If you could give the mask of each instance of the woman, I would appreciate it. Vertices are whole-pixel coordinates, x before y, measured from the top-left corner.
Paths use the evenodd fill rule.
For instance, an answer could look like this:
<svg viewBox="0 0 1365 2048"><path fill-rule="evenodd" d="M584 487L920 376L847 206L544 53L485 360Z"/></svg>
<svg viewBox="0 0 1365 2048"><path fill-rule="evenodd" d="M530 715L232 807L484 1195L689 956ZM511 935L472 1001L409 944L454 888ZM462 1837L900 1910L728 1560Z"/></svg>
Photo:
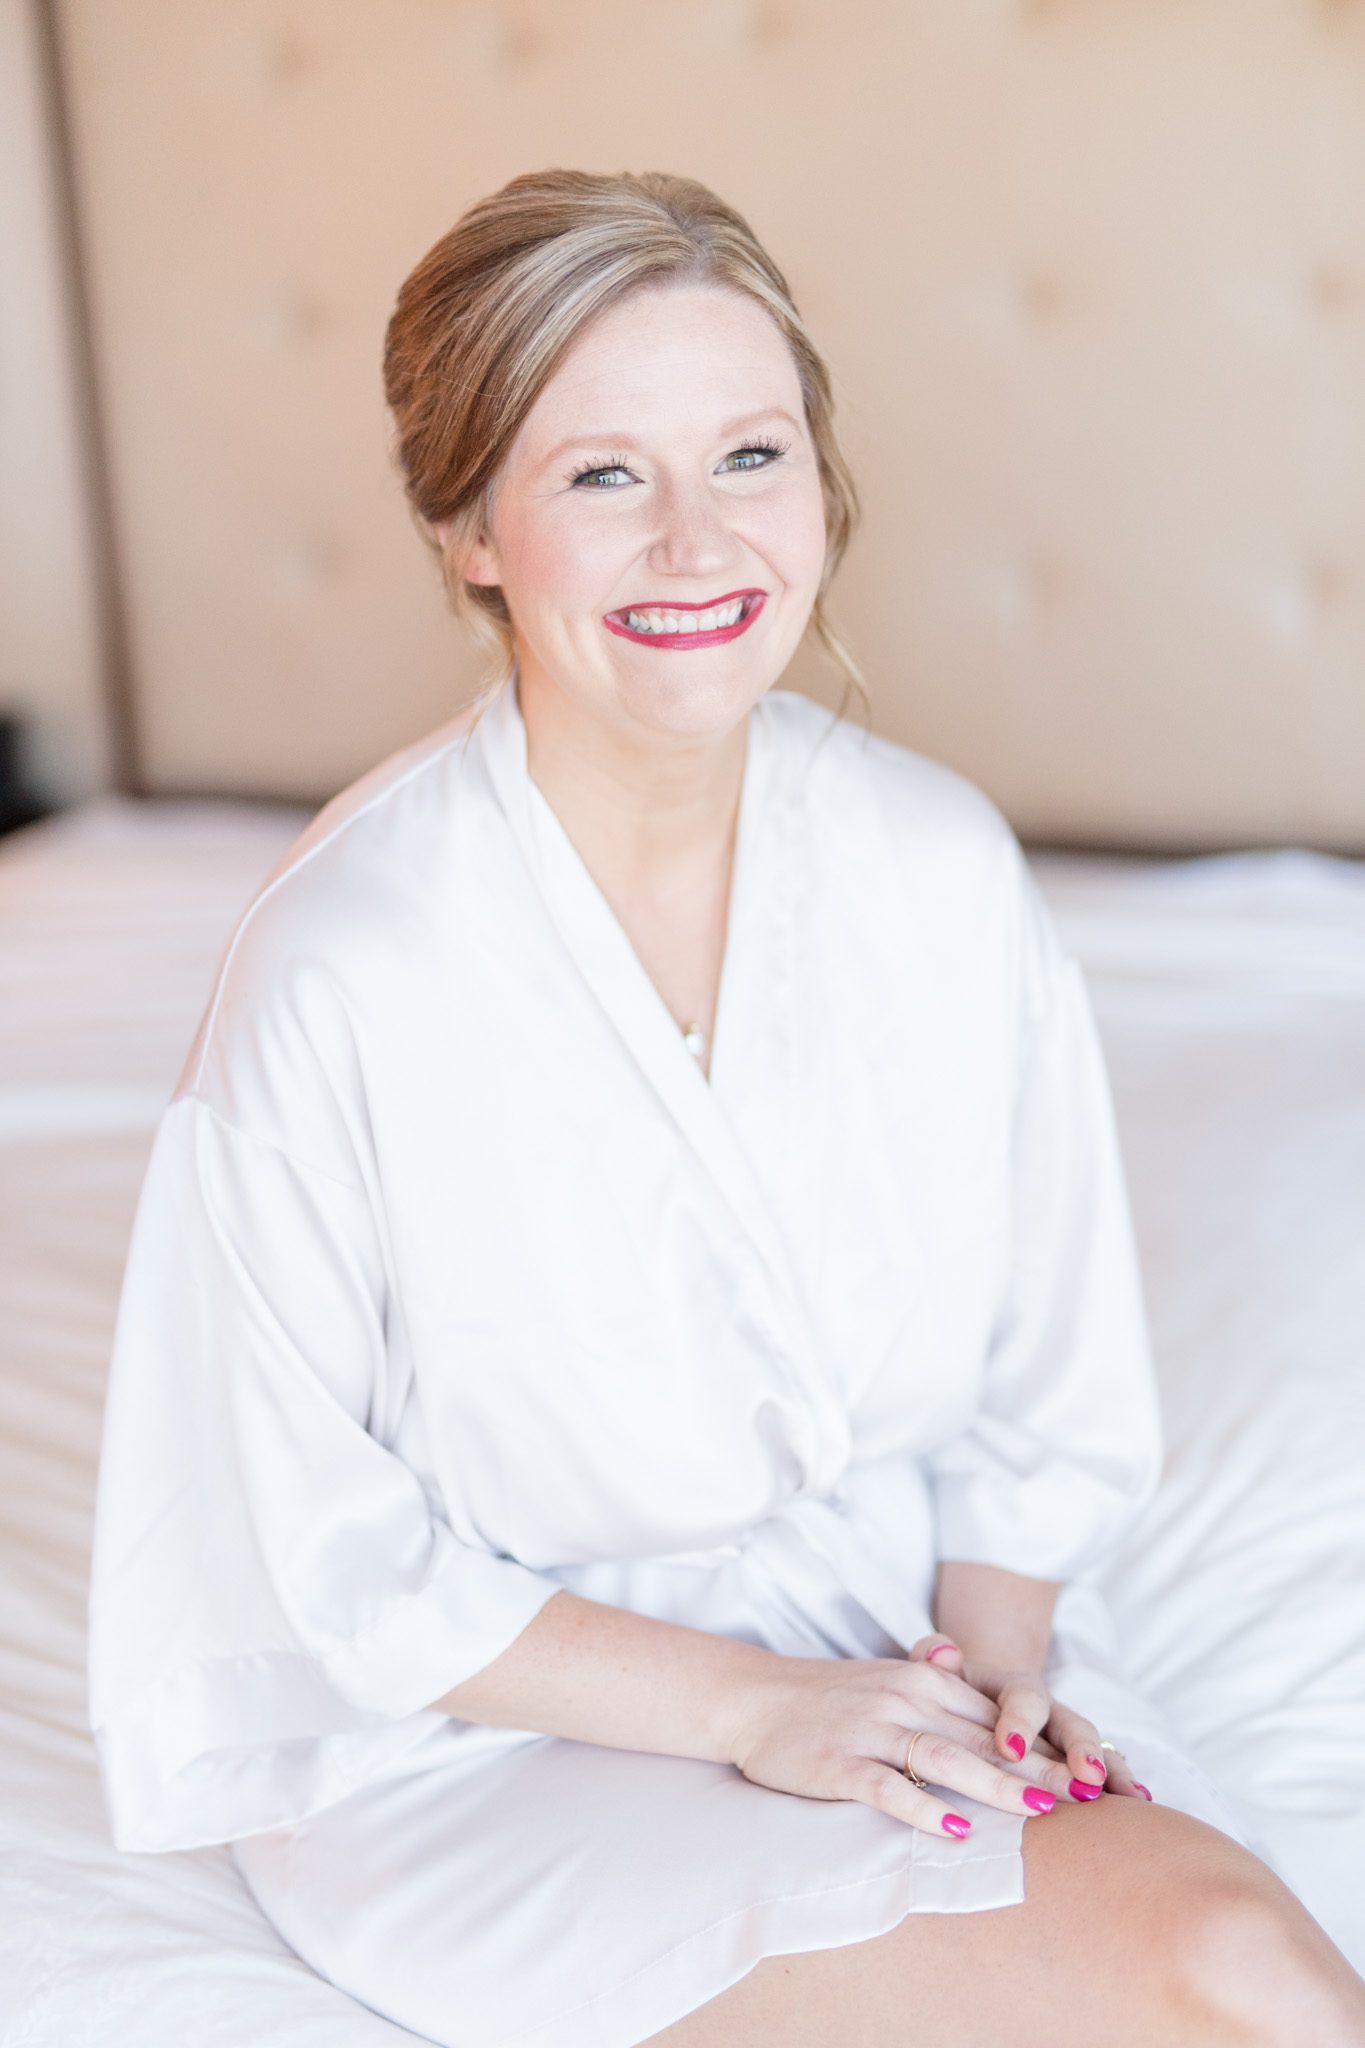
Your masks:
<svg viewBox="0 0 1365 2048"><path fill-rule="evenodd" d="M852 520L825 372L777 271L738 216L684 180L554 174L521 179L467 215L406 282L389 332L388 385L408 487L456 595L516 670L483 714L402 755L326 809L244 920L157 1145L129 1266L107 1430L94 1589L94 1712L117 1839L135 1849L229 1840L263 1909L304 1958L374 2008L450 2048L746 2044L1362 2042L1363 1989L1291 1897L1217 1822L1216 1797L1110 1672L1082 1593L1053 1627L1057 1590L1107 1551L1153 1482L1158 1448L1139 1301L1105 1089L1084 1002L999 819L954 777L772 690L808 627L839 657L821 605Z"/></svg>

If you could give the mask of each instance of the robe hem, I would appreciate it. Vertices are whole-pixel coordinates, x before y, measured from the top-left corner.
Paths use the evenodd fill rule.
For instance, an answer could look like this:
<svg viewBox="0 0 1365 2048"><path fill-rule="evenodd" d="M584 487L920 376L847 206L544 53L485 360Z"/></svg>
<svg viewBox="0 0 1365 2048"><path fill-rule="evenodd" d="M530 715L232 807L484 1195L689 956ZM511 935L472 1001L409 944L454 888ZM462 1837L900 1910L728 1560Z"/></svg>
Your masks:
<svg viewBox="0 0 1365 2048"><path fill-rule="evenodd" d="M780 1895L756 1902L697 1932L618 1985L550 2020L489 2042L488 2048L633 2048L728 1990L768 1957L852 1946L888 1933L913 1913L969 1913L1023 1902L1022 1856L1018 1848L966 1862L912 1863L900 1872L819 1891ZM997 1895L964 1900L962 1880L966 1868L1000 1878ZM834 1925L843 1904L844 1925ZM982 1884L981 1891L995 1893L998 1887Z"/></svg>
<svg viewBox="0 0 1365 2048"><path fill-rule="evenodd" d="M1022 1851L1019 1845L982 1856L934 1855L940 1844L917 1834L909 1846L909 1860L899 1871L818 1890L778 1894L754 1901L695 1932L617 1984L568 2009L509 2034L489 2035L477 2044L449 2035L431 2037L449 2048L635 2048L741 1982L763 1960L780 1955L832 1950L879 1938L915 1914L963 1914L1023 1904L1025 1894ZM414 2026L414 2019L394 2015L402 2025Z"/></svg>

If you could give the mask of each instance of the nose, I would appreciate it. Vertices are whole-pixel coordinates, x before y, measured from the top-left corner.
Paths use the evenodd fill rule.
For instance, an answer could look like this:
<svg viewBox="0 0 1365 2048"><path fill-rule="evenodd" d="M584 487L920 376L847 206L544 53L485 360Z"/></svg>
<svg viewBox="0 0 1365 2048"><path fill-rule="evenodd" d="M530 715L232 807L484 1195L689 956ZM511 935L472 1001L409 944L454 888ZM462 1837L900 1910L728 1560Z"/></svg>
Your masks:
<svg viewBox="0 0 1365 2048"><path fill-rule="evenodd" d="M699 578L714 576L731 567L742 553L741 546L728 521L725 507L702 480L672 481L660 497L660 524L647 556L650 568L662 576Z"/></svg>

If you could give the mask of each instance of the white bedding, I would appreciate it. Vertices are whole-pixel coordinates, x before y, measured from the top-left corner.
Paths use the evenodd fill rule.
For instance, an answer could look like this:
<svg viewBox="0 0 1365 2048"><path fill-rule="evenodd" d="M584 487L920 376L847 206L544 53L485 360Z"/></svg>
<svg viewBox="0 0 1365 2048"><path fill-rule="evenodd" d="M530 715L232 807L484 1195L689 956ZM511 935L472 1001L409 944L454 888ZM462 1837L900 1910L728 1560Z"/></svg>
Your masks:
<svg viewBox="0 0 1365 2048"><path fill-rule="evenodd" d="M1346 863L1282 854L1152 866L1052 858L1037 864L1069 942L1087 968L1109 1054L1142 1243L1170 1440L1168 1474L1156 1502L1107 1579L1127 1660L1277 1864L1361 1969L1365 1969L1365 1125L1365 871ZM172 1084L235 913L299 826L295 816L223 806L136 806L105 803L0 845L0 2039L6 2048L244 2044L368 2048L412 2038L325 1986L287 1952L246 1895L226 1851L120 1858L108 1845L85 1718L83 1643L85 1585L102 1379L124 1245L152 1123Z"/></svg>

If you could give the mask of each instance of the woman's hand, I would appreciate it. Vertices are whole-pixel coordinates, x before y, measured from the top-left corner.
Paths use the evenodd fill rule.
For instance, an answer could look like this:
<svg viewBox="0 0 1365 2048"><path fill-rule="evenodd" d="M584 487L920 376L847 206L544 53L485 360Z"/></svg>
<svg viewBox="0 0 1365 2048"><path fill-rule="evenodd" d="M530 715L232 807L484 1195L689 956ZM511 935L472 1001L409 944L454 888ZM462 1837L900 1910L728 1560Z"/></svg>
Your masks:
<svg viewBox="0 0 1365 2048"><path fill-rule="evenodd" d="M1039 1779L1066 1798L1083 1802L1095 1800L1104 1792L1151 1801L1151 1792L1137 1782L1124 1757L1116 1750L1103 1748L1098 1732L1088 1720L1052 1697L1036 1672L1002 1670L965 1659L957 1644L941 1633L924 1637L910 1650L911 1665L926 1664L961 1679L981 1697L995 1703L998 1715L991 1738L994 1754L1024 1762L1034 1755L1057 1760L1056 1771L1067 1781L1060 1785L1056 1778Z"/></svg>
<svg viewBox="0 0 1365 2048"><path fill-rule="evenodd" d="M605 1606L560 1589L500 1656L434 1703L460 1720L541 1732L591 1744L730 1763L762 1786L808 1797L865 1802L920 1830L962 1836L970 1826L954 1805L911 1784L903 1773L914 1735L914 1772L928 1783L1020 1816L1046 1812L1066 1793L1072 1769L1042 1739L1025 1743L1022 1758L997 1738L1015 1730L1002 1719L1001 1698L960 1670L961 1652L943 1638L927 1637L911 1659L857 1660L790 1658L746 1643ZM1040 1712L1065 1714L1040 1693L1041 1707L1019 1724L1032 1730ZM1101 1753L1088 1724L1078 1723L1096 1756ZM1003 1681L998 1688L1014 1714L1015 1702Z"/></svg>
<svg viewBox="0 0 1365 2048"><path fill-rule="evenodd" d="M738 1696L726 1746L729 1758L751 1781L772 1789L818 1799L855 1801L872 1806L919 1830L961 1837L970 1832L970 1822L951 1804L910 1783L903 1772L913 1736L919 1735L912 1764L918 1778L1022 1817L1049 1811L1066 1786L1067 1768L1036 1749L1020 1758L996 1750L997 1701L936 1660L820 1660L781 1657L766 1661L761 1674Z"/></svg>

